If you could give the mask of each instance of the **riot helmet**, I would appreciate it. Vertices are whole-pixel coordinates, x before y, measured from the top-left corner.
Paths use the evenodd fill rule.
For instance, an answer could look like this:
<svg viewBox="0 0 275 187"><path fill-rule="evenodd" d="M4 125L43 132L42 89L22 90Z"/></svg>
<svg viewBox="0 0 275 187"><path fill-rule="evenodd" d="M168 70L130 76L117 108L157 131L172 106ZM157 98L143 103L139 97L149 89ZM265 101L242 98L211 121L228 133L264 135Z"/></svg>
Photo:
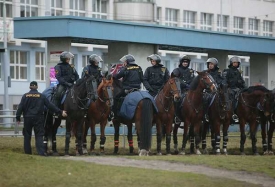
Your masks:
<svg viewBox="0 0 275 187"><path fill-rule="evenodd" d="M187 62L189 64L185 67L188 68L190 64L190 62L191 60L189 56L185 55L185 56L180 57L179 62L179 67L183 65L182 64L183 62Z"/></svg>
<svg viewBox="0 0 275 187"><path fill-rule="evenodd" d="M88 58L90 64L93 65L98 66L99 63L104 61L102 60L103 59L99 56L95 54L93 54L89 56L89 60Z"/></svg>
<svg viewBox="0 0 275 187"><path fill-rule="evenodd" d="M126 62L128 64L135 64L135 59L133 55L129 54L128 54L124 56L119 60L123 63Z"/></svg>
<svg viewBox="0 0 275 187"><path fill-rule="evenodd" d="M74 55L70 52L65 51L61 53L60 56L60 61L62 62L66 62L67 59L70 59L74 57Z"/></svg>
<svg viewBox="0 0 275 187"><path fill-rule="evenodd" d="M229 67L229 68L233 66L233 62L238 62L238 66L237 67L238 69L241 63L241 61L240 57L236 56L232 56L234 57L231 57L229 61L230 63L228 67Z"/></svg>
<svg viewBox="0 0 275 187"><path fill-rule="evenodd" d="M209 57L207 61L206 62L208 70L209 68L209 63L213 63L214 65L215 70L216 69L219 68L218 65L218 60L216 58L212 57L210 59Z"/></svg>
<svg viewBox="0 0 275 187"><path fill-rule="evenodd" d="M161 57L157 54L153 54L147 57L147 61L151 61L152 60L156 61L157 64L161 63Z"/></svg>

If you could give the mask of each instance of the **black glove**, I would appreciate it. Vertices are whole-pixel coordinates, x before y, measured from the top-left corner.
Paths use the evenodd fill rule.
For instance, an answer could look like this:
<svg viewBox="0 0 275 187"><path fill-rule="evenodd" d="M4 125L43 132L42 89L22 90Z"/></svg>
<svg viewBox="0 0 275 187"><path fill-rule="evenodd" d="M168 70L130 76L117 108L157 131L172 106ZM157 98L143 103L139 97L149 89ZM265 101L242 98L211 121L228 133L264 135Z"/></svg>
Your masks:
<svg viewBox="0 0 275 187"><path fill-rule="evenodd" d="M65 84L69 87L72 87L74 85L71 83L67 83Z"/></svg>
<svg viewBox="0 0 275 187"><path fill-rule="evenodd" d="M16 116L16 121L19 122L21 121L20 116Z"/></svg>

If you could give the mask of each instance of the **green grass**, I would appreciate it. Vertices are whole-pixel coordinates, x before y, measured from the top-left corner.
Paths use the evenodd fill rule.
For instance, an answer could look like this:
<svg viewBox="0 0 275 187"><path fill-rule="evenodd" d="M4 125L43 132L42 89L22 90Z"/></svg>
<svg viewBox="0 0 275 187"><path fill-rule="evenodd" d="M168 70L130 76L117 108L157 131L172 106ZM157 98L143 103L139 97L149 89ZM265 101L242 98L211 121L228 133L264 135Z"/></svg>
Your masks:
<svg viewBox="0 0 275 187"><path fill-rule="evenodd" d="M61 160L56 157L44 157L36 156L34 145L34 138L32 138L33 151L34 155L27 155L23 154L23 137L0 137L0 186L6 187L15 186L56 186L60 187L77 186L140 186L140 184L147 186L210 186L221 186L225 187L234 186L254 186L251 184L225 179L207 177L203 175L185 173L143 169L127 167L104 166L91 163L87 163L80 161ZM120 143L120 153L119 157L125 157L133 159L158 160L163 160L173 162L179 162L187 164L192 164L209 166L215 168L220 168L241 171L255 172L268 175L275 178L275 156L250 156L230 155L226 156L204 155L199 156L193 155L189 155L181 156L177 155L165 156L152 156L148 157L128 156L127 142L125 150L123 147L123 139L121 136ZM229 139L229 153L234 154L238 153L239 137L235 137ZM105 146L106 155L112 155L113 149L113 137L108 135ZM61 154L64 154L64 137L58 137L58 149ZM247 138L246 149L246 153L251 154L251 141ZM156 136L153 137L152 153L156 153ZM74 139L72 139L70 153L75 154L74 145ZM98 137L96 144L96 148L98 153L99 141ZM165 154L165 146L163 142L162 147ZM134 144L136 148L136 137L134 137ZM258 142L258 147L261 147L260 143Z"/></svg>

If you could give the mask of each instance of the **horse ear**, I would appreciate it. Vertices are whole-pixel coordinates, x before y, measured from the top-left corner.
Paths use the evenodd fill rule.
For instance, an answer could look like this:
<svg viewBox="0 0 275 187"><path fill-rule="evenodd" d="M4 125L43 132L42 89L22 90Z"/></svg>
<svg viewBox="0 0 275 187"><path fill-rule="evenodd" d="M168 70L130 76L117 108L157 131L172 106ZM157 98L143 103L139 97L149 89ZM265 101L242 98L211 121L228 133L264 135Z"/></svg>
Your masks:
<svg viewBox="0 0 275 187"><path fill-rule="evenodd" d="M202 72L198 71L195 71L199 74L197 75L202 75Z"/></svg>
<svg viewBox="0 0 275 187"><path fill-rule="evenodd" d="M174 73L172 71L171 75L171 79L172 78L176 77Z"/></svg>
<svg viewBox="0 0 275 187"><path fill-rule="evenodd" d="M109 80L113 79L113 78L112 74L110 74L106 76L106 79Z"/></svg>

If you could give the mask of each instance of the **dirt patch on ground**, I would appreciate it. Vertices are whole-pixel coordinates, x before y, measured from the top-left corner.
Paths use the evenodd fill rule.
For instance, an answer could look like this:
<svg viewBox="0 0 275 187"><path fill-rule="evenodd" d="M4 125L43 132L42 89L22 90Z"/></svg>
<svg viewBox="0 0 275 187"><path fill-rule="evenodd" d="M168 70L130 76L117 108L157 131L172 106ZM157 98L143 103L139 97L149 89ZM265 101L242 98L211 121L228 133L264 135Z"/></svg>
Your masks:
<svg viewBox="0 0 275 187"><path fill-rule="evenodd" d="M265 187L273 187L275 183L275 179L259 173L251 173L239 171L232 171L220 169L216 169L204 166L196 165L192 165L180 163L176 163L165 161L160 161L152 160L148 161L123 158L111 157L75 157L69 156L71 157L62 157L62 159L82 161L91 162L97 164L117 166L128 167L133 167L149 169L164 170L170 171L185 172L189 172L197 174L202 174L211 177L215 177L226 178L245 182L264 186Z"/></svg>

